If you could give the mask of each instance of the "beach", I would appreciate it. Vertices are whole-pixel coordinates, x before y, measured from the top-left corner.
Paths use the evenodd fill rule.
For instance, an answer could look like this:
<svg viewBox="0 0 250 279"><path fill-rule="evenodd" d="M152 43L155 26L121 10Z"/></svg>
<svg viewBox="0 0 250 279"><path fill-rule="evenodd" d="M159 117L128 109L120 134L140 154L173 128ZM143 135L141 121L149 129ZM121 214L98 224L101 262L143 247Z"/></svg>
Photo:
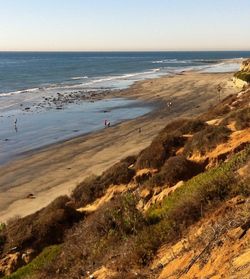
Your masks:
<svg viewBox="0 0 250 279"><path fill-rule="evenodd" d="M0 166L0 222L5 222L9 219L18 216L24 216L42 208L60 195L69 195L74 187L90 175L98 175L124 157L137 153L148 145L159 131L165 126L167 122L178 117L191 117L205 111L219 102L219 98L223 98L239 90L234 87L231 81L233 73L202 73L191 71L137 82L128 89L114 91L109 94L109 98L124 98L139 101L149 105L154 104L154 110L144 115L92 133L67 140L28 153L19 159L13 160L4 165ZM219 97L217 87L220 83L222 89ZM25 198L31 193L35 195L34 199ZM169 101L172 105L168 106Z"/></svg>

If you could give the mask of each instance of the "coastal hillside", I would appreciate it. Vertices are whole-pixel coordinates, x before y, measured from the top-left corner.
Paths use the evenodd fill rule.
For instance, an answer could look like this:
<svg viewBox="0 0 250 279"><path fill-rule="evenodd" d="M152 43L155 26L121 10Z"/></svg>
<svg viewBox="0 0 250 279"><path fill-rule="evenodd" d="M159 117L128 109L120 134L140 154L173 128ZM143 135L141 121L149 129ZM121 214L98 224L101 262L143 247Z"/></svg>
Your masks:
<svg viewBox="0 0 250 279"><path fill-rule="evenodd" d="M241 66L240 70L244 72L250 72L250 59L248 59L242 62L242 66Z"/></svg>
<svg viewBox="0 0 250 279"><path fill-rule="evenodd" d="M250 59L246 59L248 60L243 61L239 72L235 73L235 77L240 80L241 80L246 83L243 85L249 84L250 82Z"/></svg>
<svg viewBox="0 0 250 279"><path fill-rule="evenodd" d="M167 121L165 126L152 141L150 145L137 154L124 158L99 175L89 177L78 185L69 196L61 196L44 208L35 213L22 218L13 218L0 226L0 277L7 279L78 278L114 279L127 278L155 278L160 279L173 278L249 278L250 270L250 115L250 87L248 86L238 93L230 95L201 115L191 118L177 118L172 121Z"/></svg>

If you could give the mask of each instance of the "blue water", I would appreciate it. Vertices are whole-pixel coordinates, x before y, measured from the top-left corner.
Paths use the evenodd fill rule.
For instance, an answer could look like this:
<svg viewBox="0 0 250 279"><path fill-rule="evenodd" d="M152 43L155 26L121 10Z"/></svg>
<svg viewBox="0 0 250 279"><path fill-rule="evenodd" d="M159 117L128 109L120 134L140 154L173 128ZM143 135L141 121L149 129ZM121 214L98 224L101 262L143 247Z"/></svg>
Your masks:
<svg viewBox="0 0 250 279"><path fill-rule="evenodd" d="M223 59L229 59L250 57L250 51L231 51L229 52L0 52L0 94L37 88L44 89L56 87L59 90L67 86L79 85L85 88L106 87L111 87L115 84L114 80L119 80L122 85L121 80L137 80L161 72L166 73L173 70L180 69L188 69L194 67L205 67L213 63L219 63Z"/></svg>
<svg viewBox="0 0 250 279"><path fill-rule="evenodd" d="M137 101L120 98L114 99L107 99L94 102L83 102L79 104L72 104L61 110L50 110L37 113L23 112L13 112L14 114L7 117L0 117L0 164L6 163L12 159L18 157L22 154L34 149L84 134L105 128L104 123L106 119L110 122L112 126L123 121L135 118L145 114L151 111L151 106L143 104ZM18 124L13 125L16 118Z"/></svg>
<svg viewBox="0 0 250 279"><path fill-rule="evenodd" d="M28 151L79 135L102 129L105 118L110 121L113 125L128 119L132 119L150 112L152 108L150 105L120 98L87 102L83 101L65 105L60 111L49 106L45 107L39 106L46 97L56 97L58 92L64 95L73 93L86 94L93 91L99 92L105 90L126 88L136 81L168 74L174 74L184 70L197 70L211 72L232 72L239 69L240 63L239 58L250 57L250 52L100 52L0 52L0 164L5 163ZM32 108L28 111L24 110L28 107ZM17 118L17 125L13 124Z"/></svg>

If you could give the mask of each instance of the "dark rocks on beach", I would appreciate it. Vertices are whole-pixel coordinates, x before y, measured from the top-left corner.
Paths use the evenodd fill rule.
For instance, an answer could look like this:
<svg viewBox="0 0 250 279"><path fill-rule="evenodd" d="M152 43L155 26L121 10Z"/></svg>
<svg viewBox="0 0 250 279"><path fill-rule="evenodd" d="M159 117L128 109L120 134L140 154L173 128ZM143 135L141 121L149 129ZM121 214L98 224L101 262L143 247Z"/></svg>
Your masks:
<svg viewBox="0 0 250 279"><path fill-rule="evenodd" d="M105 96L107 96L110 91L110 90L95 92L97 91L91 91L87 92L83 90L78 90L80 91L75 91L68 93L63 94L58 92L57 93L56 95L52 96L43 96L43 101L38 103L39 104L33 104L32 108L30 107L24 107L22 111L31 112L33 107L37 110L46 109L55 109L60 110L62 109L69 104L78 104L82 101L85 101L93 103L98 100L102 100ZM104 110L103 113L109 112L109 110ZM20 104L21 108L25 104Z"/></svg>
<svg viewBox="0 0 250 279"><path fill-rule="evenodd" d="M35 198L34 194L30 193L25 197L28 199L35 199Z"/></svg>

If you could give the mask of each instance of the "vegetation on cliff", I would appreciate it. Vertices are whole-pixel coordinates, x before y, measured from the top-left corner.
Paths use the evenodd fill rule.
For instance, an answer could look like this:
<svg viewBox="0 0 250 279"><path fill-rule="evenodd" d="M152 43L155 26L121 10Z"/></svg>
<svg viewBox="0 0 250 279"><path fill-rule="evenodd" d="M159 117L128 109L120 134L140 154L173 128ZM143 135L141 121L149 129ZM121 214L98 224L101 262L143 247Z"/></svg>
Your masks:
<svg viewBox="0 0 250 279"><path fill-rule="evenodd" d="M247 82L250 83L250 59L243 61L241 68L239 72L235 73L235 77L242 80Z"/></svg>
<svg viewBox="0 0 250 279"><path fill-rule="evenodd" d="M238 239L242 240L250 228L250 215L246 201L250 195L250 178L249 174L250 158L250 110L249 105L250 91L246 90L240 94L229 96L214 108L195 119L181 118L167 124L147 148L141 151L138 155L125 158L99 176L90 177L77 186L70 197L60 197L43 209L29 216L15 220L0 226L0 275L6 275L9 270L14 271L19 267L25 265L5 279L34 278L97 278L168 278L160 273L173 261L178 268L172 278L180 278L189 272L198 259L202 259L197 270L208 263L214 247L222 247L226 241L227 229L239 230ZM189 236L191 230L200 226L207 228L190 239L187 245L176 252L175 248ZM158 254L166 245L169 251L175 251L159 265L153 266ZM188 260L184 269L175 262L180 255L181 260L184 254ZM33 256L27 259L27 253L32 248ZM90 212L85 209L89 204L95 209ZM240 247L248 249L246 240ZM110 195L110 191L116 188L120 190ZM172 274L170 267L165 274ZM237 250L242 254L249 250ZM190 254L192 249L200 252ZM239 205L234 213L234 205ZM99 277L98 272L102 272L103 277ZM250 266L248 261L245 270ZM207 219L211 221L209 227Z"/></svg>

